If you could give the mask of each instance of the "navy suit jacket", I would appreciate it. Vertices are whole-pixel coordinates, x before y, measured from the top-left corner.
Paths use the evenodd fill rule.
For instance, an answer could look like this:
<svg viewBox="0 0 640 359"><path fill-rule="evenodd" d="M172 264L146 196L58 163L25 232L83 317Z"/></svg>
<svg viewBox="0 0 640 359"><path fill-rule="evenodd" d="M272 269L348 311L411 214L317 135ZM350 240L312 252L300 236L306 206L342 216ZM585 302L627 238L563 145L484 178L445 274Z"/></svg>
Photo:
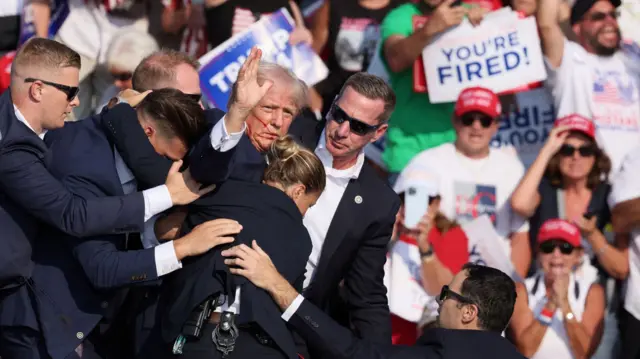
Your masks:
<svg viewBox="0 0 640 359"><path fill-rule="evenodd" d="M301 291L304 280L307 259L311 252L311 239L302 221L303 217L295 204L283 191L264 184L245 181L229 180L221 185L214 193L200 199L190 206L182 231L187 234L196 226L209 220L220 218L228 218L236 220L243 225L243 229L235 238L235 242L224 247L229 247L243 243L250 246L254 238L264 251L268 253L280 273L294 286ZM237 324L257 323L274 341L289 358L296 359L298 350L291 332L280 318L279 308L266 292L256 287L243 277L231 274L220 253L224 246L200 256L185 260L183 269L172 274L164 281L161 299L162 329L165 342L173 343L193 310L210 297L225 294L229 295L229 302L234 301L235 286L241 286L240 313L236 320Z"/></svg>
<svg viewBox="0 0 640 359"><path fill-rule="evenodd" d="M101 319L115 315L122 303L122 288L145 282L151 282L158 278L155 262L155 252L153 248L127 251L125 247L126 234L94 236L83 240L51 229L40 234L35 246L33 280L37 287L53 299L50 303L46 301L40 304L40 321L49 353L54 359L63 358L73 351L96 326ZM109 141L99 115L79 122L67 124L64 128L47 133L45 140L52 150L50 170L74 194L86 199L123 195L122 187L115 165L113 145ZM129 106L121 106L110 110L121 116L121 112L134 111ZM215 168L224 180L226 167ZM232 150L222 156L230 159Z"/></svg>
<svg viewBox="0 0 640 359"><path fill-rule="evenodd" d="M0 141L0 227L2 231L3 239L0 243L0 291L22 285L30 277L33 266L31 261L32 243L37 233L39 220L63 231L78 236L84 236L105 233L119 233L143 230L144 204L142 193L135 193L128 196L94 199L86 199L73 194L62 185L47 169L51 154L44 142L24 124L17 119L9 89L0 98L0 133L2 137ZM3 315L0 310L0 325L4 322Z"/></svg>
<svg viewBox="0 0 640 359"><path fill-rule="evenodd" d="M355 337L351 331L339 325L308 300L304 300L289 322L306 341L310 345L325 348L328 357L335 359L459 359L477 358L525 359L508 340L502 337L499 333L475 330L454 330L438 328L426 330L414 346L406 346L375 343Z"/></svg>

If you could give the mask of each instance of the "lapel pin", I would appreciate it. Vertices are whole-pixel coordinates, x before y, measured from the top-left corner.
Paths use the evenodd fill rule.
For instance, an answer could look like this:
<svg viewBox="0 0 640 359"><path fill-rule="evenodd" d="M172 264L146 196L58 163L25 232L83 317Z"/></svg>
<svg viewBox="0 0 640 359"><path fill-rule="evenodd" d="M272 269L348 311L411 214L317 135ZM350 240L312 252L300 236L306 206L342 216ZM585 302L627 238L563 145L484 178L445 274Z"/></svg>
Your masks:
<svg viewBox="0 0 640 359"><path fill-rule="evenodd" d="M354 200L356 204L360 204L364 201L363 200L362 196L358 195L357 195Z"/></svg>

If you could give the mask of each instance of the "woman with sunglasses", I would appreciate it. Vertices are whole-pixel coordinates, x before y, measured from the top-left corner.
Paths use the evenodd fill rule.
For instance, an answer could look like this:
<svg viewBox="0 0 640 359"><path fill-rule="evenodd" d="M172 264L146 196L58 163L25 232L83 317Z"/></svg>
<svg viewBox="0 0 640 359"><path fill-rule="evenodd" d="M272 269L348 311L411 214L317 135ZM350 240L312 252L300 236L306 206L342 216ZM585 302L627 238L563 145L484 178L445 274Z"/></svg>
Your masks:
<svg viewBox="0 0 640 359"><path fill-rule="evenodd" d="M579 228L565 220L551 219L544 222L538 233L537 242L537 260L540 269L535 275L516 285L517 299L510 325L509 335L520 352L529 359L566 359L591 357L602 337L605 307L604 288L591 277L576 275L573 269L580 261L581 234Z"/></svg>
<svg viewBox="0 0 640 359"><path fill-rule="evenodd" d="M511 206L515 212L530 219L530 238L535 239L541 224L549 218L563 218L578 226L582 231L589 247L598 247L601 241L606 241L601 232L610 219L610 213L606 201L611 188L607 178L612 164L608 156L597 145L595 139L595 127L593 122L579 115L575 114L558 119L534 162L528 170L511 197ZM591 253L591 248L585 248L587 253Z"/></svg>

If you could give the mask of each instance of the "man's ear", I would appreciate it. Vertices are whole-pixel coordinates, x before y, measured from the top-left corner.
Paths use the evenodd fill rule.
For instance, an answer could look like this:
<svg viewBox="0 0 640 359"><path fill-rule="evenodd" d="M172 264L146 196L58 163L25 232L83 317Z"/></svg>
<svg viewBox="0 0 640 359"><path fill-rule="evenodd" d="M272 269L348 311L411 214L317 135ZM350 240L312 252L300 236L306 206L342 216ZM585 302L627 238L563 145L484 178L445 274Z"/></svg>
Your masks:
<svg viewBox="0 0 640 359"><path fill-rule="evenodd" d="M147 124L145 124L144 126L143 124L143 129L147 137L151 137L155 132L155 129L151 126Z"/></svg>
<svg viewBox="0 0 640 359"><path fill-rule="evenodd" d="M44 86L38 81L36 81L29 85L29 95L32 99L33 101L37 102L41 102L43 97Z"/></svg>
<svg viewBox="0 0 640 359"><path fill-rule="evenodd" d="M468 324L472 322L477 319L478 313L478 307L474 304L467 304L462 307L462 318L461 318L464 324Z"/></svg>
<svg viewBox="0 0 640 359"><path fill-rule="evenodd" d="M376 129L375 136L371 139L370 143L373 143L380 139L385 133L387 131L388 127L388 123L385 123L381 125Z"/></svg>

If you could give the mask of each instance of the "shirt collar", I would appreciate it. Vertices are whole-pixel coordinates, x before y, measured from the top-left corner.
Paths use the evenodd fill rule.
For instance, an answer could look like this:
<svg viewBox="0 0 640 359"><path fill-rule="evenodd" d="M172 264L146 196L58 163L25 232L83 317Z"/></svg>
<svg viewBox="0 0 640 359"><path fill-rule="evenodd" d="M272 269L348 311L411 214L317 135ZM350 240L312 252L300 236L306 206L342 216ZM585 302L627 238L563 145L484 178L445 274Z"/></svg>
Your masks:
<svg viewBox="0 0 640 359"><path fill-rule="evenodd" d="M31 126L23 115L19 110L15 104L14 103L14 108L15 114L18 120L24 124L32 131L38 135L41 139L43 139L47 131L48 130L43 129L41 134L37 134L36 132Z"/></svg>
<svg viewBox="0 0 640 359"><path fill-rule="evenodd" d="M319 158L323 164L327 175L336 178L342 178L357 179L364 164L365 156L362 150L358 155L356 163L351 167L346 169L340 170L333 168L333 157L326 148L326 135L325 130L323 130L318 144L316 148L315 153Z"/></svg>

